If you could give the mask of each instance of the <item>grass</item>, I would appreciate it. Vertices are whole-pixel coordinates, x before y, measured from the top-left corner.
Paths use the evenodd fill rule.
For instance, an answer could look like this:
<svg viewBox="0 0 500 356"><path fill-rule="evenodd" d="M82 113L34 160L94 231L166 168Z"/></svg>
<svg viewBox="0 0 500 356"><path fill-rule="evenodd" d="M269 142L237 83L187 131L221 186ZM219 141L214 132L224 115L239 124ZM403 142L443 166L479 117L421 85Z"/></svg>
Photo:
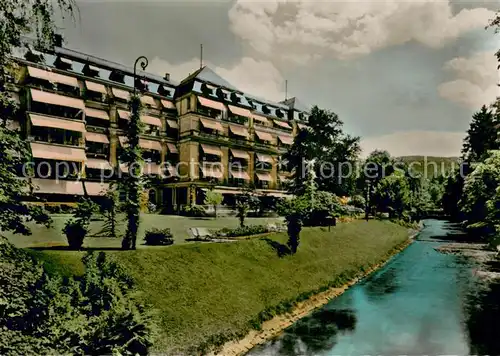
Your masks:
<svg viewBox="0 0 500 356"><path fill-rule="evenodd" d="M267 239L257 239L221 244L204 244L196 243L162 248L131 251L112 251L106 252L124 266L135 279L142 299L156 310L161 332L154 351L168 353L192 353L202 345L220 344L235 336L242 336L253 326L258 327L262 320L270 318L277 311L284 311L296 301L329 286L339 285L387 257L389 252L408 238L407 229L387 221L359 221L339 224L329 232L323 228L305 228L301 235L301 241L297 254L280 258L272 245L286 243L286 234L274 234ZM36 251L39 257L55 272L79 274L81 267L77 262L82 253L64 251ZM62 263L66 267L55 267Z"/></svg>
<svg viewBox="0 0 500 356"><path fill-rule="evenodd" d="M212 229L222 229L223 227L234 228L239 227L239 220L235 217L201 218L192 218L170 215L144 214L141 217L141 223L139 231L138 242L139 247L142 248L143 239L145 231L154 227L159 228L170 228L174 238L175 244L181 244L186 242L185 239L189 237L187 230L191 227L202 227ZM40 247L45 248L50 247L67 246L66 238L62 232L65 222L72 216L68 214L55 214L51 216L53 220L53 225L50 229L34 224L29 225L32 231L32 236L22 236L5 233L5 236L18 247ZM86 237L84 244L85 247L96 248L119 248L121 245L121 239ZM273 223L284 220L276 218L247 218L246 223L250 225ZM102 228L102 221L92 221L90 226L91 230L91 235L99 232ZM124 233L125 223L120 223L120 231Z"/></svg>

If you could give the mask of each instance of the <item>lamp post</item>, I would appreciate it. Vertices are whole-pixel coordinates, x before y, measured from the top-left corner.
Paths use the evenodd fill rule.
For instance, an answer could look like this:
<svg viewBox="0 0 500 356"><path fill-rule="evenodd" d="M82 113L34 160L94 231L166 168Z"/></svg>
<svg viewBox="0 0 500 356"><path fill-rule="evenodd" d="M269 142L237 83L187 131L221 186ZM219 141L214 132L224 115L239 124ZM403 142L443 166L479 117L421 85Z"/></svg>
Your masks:
<svg viewBox="0 0 500 356"><path fill-rule="evenodd" d="M136 92L136 87L137 73L136 75L137 69L137 64L141 64L140 65L143 71L145 70L148 65L148 59L144 56L140 56L135 60L134 67L134 76L133 74L134 80L134 85L133 87L134 91L133 91L135 96Z"/></svg>
<svg viewBox="0 0 500 356"><path fill-rule="evenodd" d="M365 208L365 220L368 221L369 219L370 206L371 190L371 180L367 179L368 180L365 180L366 185L366 189Z"/></svg>

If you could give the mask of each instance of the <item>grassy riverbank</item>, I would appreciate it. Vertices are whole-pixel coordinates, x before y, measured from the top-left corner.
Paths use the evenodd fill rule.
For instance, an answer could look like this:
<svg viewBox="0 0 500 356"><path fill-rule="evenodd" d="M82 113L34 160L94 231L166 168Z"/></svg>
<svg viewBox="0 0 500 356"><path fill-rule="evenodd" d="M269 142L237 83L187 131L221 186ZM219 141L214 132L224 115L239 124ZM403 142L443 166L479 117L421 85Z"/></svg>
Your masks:
<svg viewBox="0 0 500 356"><path fill-rule="evenodd" d="M386 258L389 252L408 238L407 229L386 221L356 221L348 224L340 224L330 232L321 228L308 228L303 231L298 252L293 256L279 257L277 251L286 241L286 234L274 234L267 239L258 239L222 244L192 244L134 251L108 251L112 256L126 268L136 281L145 301L156 309L160 328L160 336L155 346L155 351L171 353L197 349L223 343L232 337L245 335L252 327L258 327L262 321L269 319L276 313L289 310L295 301L302 300L314 293L336 285L341 285ZM65 251L36 251L37 255L46 261L53 271L78 274L81 269L77 262L82 253Z"/></svg>

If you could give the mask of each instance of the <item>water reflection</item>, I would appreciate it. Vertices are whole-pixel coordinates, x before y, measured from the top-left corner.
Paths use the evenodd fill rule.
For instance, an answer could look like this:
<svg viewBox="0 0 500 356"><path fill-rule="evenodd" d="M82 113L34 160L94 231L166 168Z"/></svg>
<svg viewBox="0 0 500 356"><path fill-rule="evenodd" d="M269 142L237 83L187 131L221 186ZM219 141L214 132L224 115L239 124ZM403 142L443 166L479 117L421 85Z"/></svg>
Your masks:
<svg viewBox="0 0 500 356"><path fill-rule="evenodd" d="M470 353L482 355L500 355L500 283L496 283L488 284L484 283L477 288L474 292L469 294L466 303L465 310L467 317L466 323L470 342Z"/></svg>
<svg viewBox="0 0 500 356"><path fill-rule="evenodd" d="M276 339L251 351L250 355L351 355L374 354L452 354L457 355L478 354L500 354L500 311L499 307L500 285L483 286L473 273L474 263L464 257L439 253L434 249L439 246L439 240L462 239L463 235L456 226L442 221L426 221L426 227L416 242L392 260L383 268L339 297L333 300L321 310L298 322Z"/></svg>
<svg viewBox="0 0 500 356"><path fill-rule="evenodd" d="M336 342L336 334L354 331L356 323L356 317L354 311L349 309L322 309L305 318L301 319L295 324L286 330L280 339L276 340L273 346L275 352L281 355L297 356L300 355L315 355L333 348ZM260 352L257 348L254 352Z"/></svg>

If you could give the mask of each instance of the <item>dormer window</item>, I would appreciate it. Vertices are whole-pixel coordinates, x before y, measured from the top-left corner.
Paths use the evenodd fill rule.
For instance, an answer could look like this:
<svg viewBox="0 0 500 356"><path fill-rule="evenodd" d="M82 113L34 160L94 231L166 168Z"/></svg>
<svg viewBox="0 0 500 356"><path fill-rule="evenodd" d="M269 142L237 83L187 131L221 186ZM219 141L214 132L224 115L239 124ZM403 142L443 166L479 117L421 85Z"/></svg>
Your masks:
<svg viewBox="0 0 500 356"><path fill-rule="evenodd" d="M92 77L99 77L99 75L100 69L87 63L88 64L85 64L82 70L82 73L87 76Z"/></svg>
<svg viewBox="0 0 500 356"><path fill-rule="evenodd" d="M203 89L204 94L210 97L214 98L219 99L218 95L217 94L217 88L211 85L207 84L204 85L204 91Z"/></svg>
<svg viewBox="0 0 500 356"><path fill-rule="evenodd" d="M112 70L110 74L109 79L116 82L124 84L125 82L125 77L124 73L118 70Z"/></svg>
<svg viewBox="0 0 500 356"><path fill-rule="evenodd" d="M232 102L232 93L230 91L221 88L220 90L222 99L228 101Z"/></svg>
<svg viewBox="0 0 500 356"><path fill-rule="evenodd" d="M262 110L263 113L269 115L271 112L269 108L270 107L268 107L264 105L263 105L261 110Z"/></svg>
<svg viewBox="0 0 500 356"><path fill-rule="evenodd" d="M139 78L136 78L135 81L135 87L140 91L148 91L148 86L146 81Z"/></svg>
<svg viewBox="0 0 500 356"><path fill-rule="evenodd" d="M163 85L159 85L158 88L157 93L163 96L170 97L172 96L170 89L168 89Z"/></svg>
<svg viewBox="0 0 500 356"><path fill-rule="evenodd" d="M60 56L55 60L54 64L56 67L56 68L64 70L71 70L72 68L72 61L66 58Z"/></svg>
<svg viewBox="0 0 500 356"><path fill-rule="evenodd" d="M37 51L28 50L24 56L26 60L35 63L44 63L44 58L43 54Z"/></svg>

